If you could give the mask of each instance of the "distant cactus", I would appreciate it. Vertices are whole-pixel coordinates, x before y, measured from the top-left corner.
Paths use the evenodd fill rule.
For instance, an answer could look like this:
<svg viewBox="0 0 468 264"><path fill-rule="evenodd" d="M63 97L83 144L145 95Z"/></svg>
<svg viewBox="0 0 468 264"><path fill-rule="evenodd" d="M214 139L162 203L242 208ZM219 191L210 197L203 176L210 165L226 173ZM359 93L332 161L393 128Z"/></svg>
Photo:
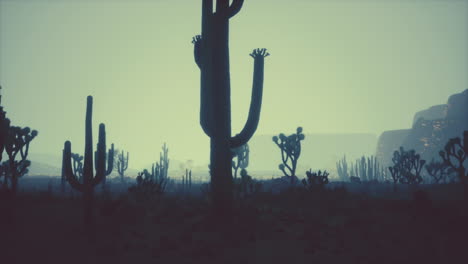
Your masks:
<svg viewBox="0 0 468 264"><path fill-rule="evenodd" d="M235 193L238 198L245 198L256 194L260 192L262 188L262 186L261 182L254 179L249 175L246 169L241 169L240 174L240 180L239 178L235 179L234 183L235 185Z"/></svg>
<svg viewBox="0 0 468 264"><path fill-rule="evenodd" d="M182 189L185 190L189 190L191 188L192 184L192 171L187 169L185 171L185 175L182 176Z"/></svg>
<svg viewBox="0 0 468 264"><path fill-rule="evenodd" d="M237 173L239 168L242 169L247 169L247 168L249 164L249 152L250 152L248 144L246 144L232 150L236 161L232 160L232 167L234 170L234 178L237 178Z"/></svg>
<svg viewBox="0 0 468 264"><path fill-rule="evenodd" d="M425 169L428 174L432 178L434 183L437 184L442 183L446 183L448 177L453 171L452 167L451 169L448 164L444 162L436 161L433 158L429 163L425 165Z"/></svg>
<svg viewBox="0 0 468 264"><path fill-rule="evenodd" d="M281 152L282 164L279 165L279 169L283 172L285 176L291 178L291 183L293 185L297 166L298 157L299 159L301 152L301 141L305 139L305 135L302 132L302 127L298 127L295 134L291 134L290 136L286 136L282 133L278 136L273 136L273 142L280 148ZM287 173L286 168L288 171Z"/></svg>
<svg viewBox="0 0 468 264"><path fill-rule="evenodd" d="M392 160L394 164L393 166L389 167L389 170L394 183L394 189L396 192L396 183L399 182L403 184L418 184L422 182L421 172L423 167L426 162L425 160L421 159L419 154L416 154L414 150L405 151L403 147L400 147L399 151L395 151Z"/></svg>
<svg viewBox="0 0 468 264"><path fill-rule="evenodd" d="M96 165L96 173L94 176L93 163L93 148L92 125L92 112L93 100L92 96L88 96L87 100L86 117L85 149L83 171L83 177L81 183L79 180L79 175L74 174L72 166L72 159L71 142L66 140L63 151L65 168L64 172L68 182L75 189L83 193L84 205L84 219L85 231L90 239L94 239L95 233L94 204L94 187L102 182L106 176L113 168L113 155L108 156L107 169L106 166L106 138L105 125L101 123L99 126L99 137L98 141L95 161Z"/></svg>
<svg viewBox="0 0 468 264"><path fill-rule="evenodd" d="M386 176L385 169L380 164L375 156L367 157L363 156L354 162L356 163L350 163L348 168L348 164L345 157L341 160L337 162L336 166L339 177L343 180L351 180L351 177L359 178L359 182L364 181L375 181L384 180ZM356 179L353 180L356 182Z"/></svg>
<svg viewBox="0 0 468 264"><path fill-rule="evenodd" d="M129 157L129 153L127 151L127 155L125 158L124 153L124 152L122 149L121 154L118 155L117 166L117 170L118 172L122 183L124 183L124 174L125 172L128 168Z"/></svg>
<svg viewBox="0 0 468 264"><path fill-rule="evenodd" d="M213 10L213 0L202 0L202 31L201 36L193 37L195 61L201 72L201 86L200 123L203 130L211 139L210 171L211 177L211 185L215 210L222 212L231 211L233 199L232 157L230 151L247 143L256 131L259 122L263 90L264 66L264 58L270 54L264 49L256 49L250 54L254 59L254 71L252 95L249 113L246 124L239 134L231 138L231 118L229 52L229 20L241 10L244 0L233 0L231 4L229 0L217 0L216 10Z"/></svg>
<svg viewBox="0 0 468 264"><path fill-rule="evenodd" d="M350 176L348 172L348 164L346 160L346 156L342 156L344 157L336 163L336 167L337 169L338 175L341 181L348 181Z"/></svg>
<svg viewBox="0 0 468 264"><path fill-rule="evenodd" d="M465 195L468 200L468 176L467 171L464 164L468 157L468 131L464 131L463 136L463 141L459 137L450 139L445 146L444 151L440 151L440 156L447 165L457 174L458 178L463 186Z"/></svg>
<svg viewBox="0 0 468 264"><path fill-rule="evenodd" d="M307 190L312 191L323 189L325 185L329 183L329 179L328 178L329 174L326 170L322 172L320 169L318 172L313 172L311 169L305 173L307 178L302 180L302 183Z"/></svg>
<svg viewBox="0 0 468 264"><path fill-rule="evenodd" d="M160 157L159 162L152 164L151 172L145 169L143 172L143 175L150 180L155 181L159 181L163 179L167 179L168 177L169 160L168 155L168 149L166 145L166 143L165 142L162 148L162 152L160 153Z"/></svg>
<svg viewBox="0 0 468 264"><path fill-rule="evenodd" d="M134 197L137 202L149 205L158 200L164 193L168 182L168 178L156 178L152 175L146 169L142 172L138 173L136 180L137 184L128 188L129 193Z"/></svg>

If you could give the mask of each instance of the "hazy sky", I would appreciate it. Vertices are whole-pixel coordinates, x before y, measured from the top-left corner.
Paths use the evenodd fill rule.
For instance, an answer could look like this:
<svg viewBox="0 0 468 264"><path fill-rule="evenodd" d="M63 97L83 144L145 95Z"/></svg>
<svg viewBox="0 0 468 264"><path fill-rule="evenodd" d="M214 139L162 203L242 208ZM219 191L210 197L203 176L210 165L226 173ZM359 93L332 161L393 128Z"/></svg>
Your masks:
<svg viewBox="0 0 468 264"><path fill-rule="evenodd" d="M199 71L194 62L191 37L200 32L201 1L189 0L120 1L36 0L0 0L0 82L3 87L3 103L13 124L35 128L40 132L30 149L36 153L60 154L65 140L71 139L73 151L83 153L85 104L87 95L94 95L94 129L96 142L98 123L105 122L108 133L108 141L131 151L131 167L139 168L156 159L163 141L168 143L171 157L179 160L194 159L199 164L208 160L209 141L199 126ZM468 1L369 0L365 1L246 0L243 9L231 22L231 65L233 134L239 132L246 119L250 101L253 61L248 55L254 47L267 47L272 55L266 59L264 97L258 134L292 133L298 125L304 126L304 133L337 133L360 132L379 134L383 131L410 127L414 113L435 104L445 103L448 96L468 88Z"/></svg>

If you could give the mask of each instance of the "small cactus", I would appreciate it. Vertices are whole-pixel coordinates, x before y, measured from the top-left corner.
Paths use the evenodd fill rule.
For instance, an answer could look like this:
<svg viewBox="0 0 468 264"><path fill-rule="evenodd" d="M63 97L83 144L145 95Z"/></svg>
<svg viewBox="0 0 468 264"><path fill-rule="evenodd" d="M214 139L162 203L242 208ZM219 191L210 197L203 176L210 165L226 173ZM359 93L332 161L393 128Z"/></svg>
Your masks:
<svg viewBox="0 0 468 264"><path fill-rule="evenodd" d="M118 155L117 166L117 170L118 172L122 183L124 183L124 174L125 172L128 168L129 157L129 153L127 152L126 158L124 155L124 151L122 149L121 154Z"/></svg>
<svg viewBox="0 0 468 264"><path fill-rule="evenodd" d="M288 136L282 133L278 136L274 136L272 139L275 144L280 148L281 152L282 163L277 167L283 172L285 176L291 178L291 184L294 184L295 175L296 171L298 158L300 157L301 151L301 141L305 139L305 135L301 133L303 131L302 127L298 127L295 134Z"/></svg>

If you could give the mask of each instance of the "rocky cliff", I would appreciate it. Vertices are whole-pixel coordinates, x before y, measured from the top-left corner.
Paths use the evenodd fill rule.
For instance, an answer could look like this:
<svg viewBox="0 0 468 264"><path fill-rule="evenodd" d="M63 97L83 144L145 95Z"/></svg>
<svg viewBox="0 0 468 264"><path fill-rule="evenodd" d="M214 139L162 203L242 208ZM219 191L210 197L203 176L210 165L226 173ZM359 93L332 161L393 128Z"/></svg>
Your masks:
<svg viewBox="0 0 468 264"><path fill-rule="evenodd" d="M447 141L451 138L461 136L462 132L468 129L468 89L463 92L450 96L446 104L434 106L415 114L412 128L408 129L383 132L379 138L376 153L377 156L386 167L392 164L391 159L395 150L402 146L407 150L412 149L421 154L424 159L429 160L433 158L438 159L438 152L443 149Z"/></svg>

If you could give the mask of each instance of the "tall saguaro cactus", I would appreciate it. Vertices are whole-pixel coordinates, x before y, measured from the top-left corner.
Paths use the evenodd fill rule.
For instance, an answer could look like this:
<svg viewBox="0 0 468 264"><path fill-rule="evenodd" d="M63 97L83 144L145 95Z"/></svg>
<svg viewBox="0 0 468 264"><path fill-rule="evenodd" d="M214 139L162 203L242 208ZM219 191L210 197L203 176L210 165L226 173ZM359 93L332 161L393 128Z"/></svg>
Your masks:
<svg viewBox="0 0 468 264"><path fill-rule="evenodd" d="M105 125L101 123L99 126L99 136L96 154L96 173L94 176L93 163L93 149L92 126L92 108L93 98L88 95L87 102L85 129L85 149L82 181L79 181L78 176L73 173L72 162L71 141L66 141L64 145L63 157L64 161L64 172L68 182L75 189L83 193L84 211L84 220L85 230L91 238L94 237L94 214L93 210L94 206L94 187L103 181L106 176L107 172L112 171L113 167L113 155L109 155L108 167L106 170L106 138Z"/></svg>
<svg viewBox="0 0 468 264"><path fill-rule="evenodd" d="M195 61L201 71L201 90L200 123L203 130L211 139L211 149L210 168L212 192L215 209L221 213L225 209L229 210L233 197L233 183L231 167L232 155L230 149L236 148L246 144L256 131L259 122L263 89L264 65L264 58L270 54L264 49L256 49L250 54L254 59L254 72L251 102L247 121L240 133L231 138L231 113L230 90L229 47L229 20L235 16L242 8L244 0L233 0L230 5L230 0L216 0L216 10L213 9L213 0L202 0L202 34L193 38Z"/></svg>

